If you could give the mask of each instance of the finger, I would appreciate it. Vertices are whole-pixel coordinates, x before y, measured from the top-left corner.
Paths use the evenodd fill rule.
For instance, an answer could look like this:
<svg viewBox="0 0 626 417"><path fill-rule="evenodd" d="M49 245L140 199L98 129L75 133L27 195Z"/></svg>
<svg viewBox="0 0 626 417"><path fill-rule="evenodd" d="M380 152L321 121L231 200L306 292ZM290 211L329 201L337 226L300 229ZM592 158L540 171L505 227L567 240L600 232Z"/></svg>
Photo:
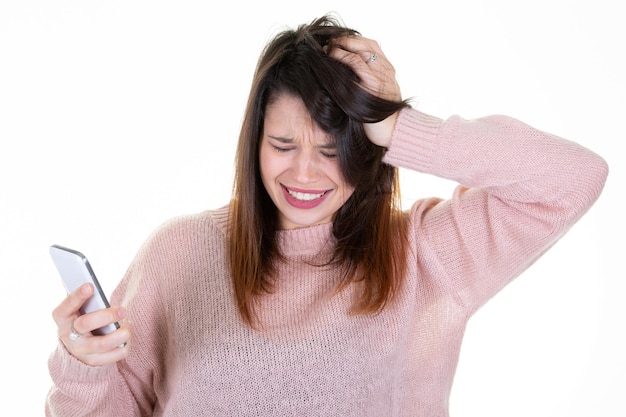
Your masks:
<svg viewBox="0 0 626 417"><path fill-rule="evenodd" d="M124 322L117 330L107 335L99 336L95 336L87 334L75 340L65 340L63 341L68 351L75 357L85 363L93 366L102 365L115 362L125 358L130 347L131 335L131 330L128 323Z"/></svg>
<svg viewBox="0 0 626 417"><path fill-rule="evenodd" d="M128 346L123 348L116 348L106 353L94 354L89 355L83 358L77 358L88 365L93 366L102 366L114 363L124 359L128 356Z"/></svg>
<svg viewBox="0 0 626 417"><path fill-rule="evenodd" d="M358 74L369 71L367 67L367 60L366 56L369 57L369 55L361 54L344 49L340 48L332 48L328 53L330 57L337 60L350 67Z"/></svg>
<svg viewBox="0 0 626 417"><path fill-rule="evenodd" d="M126 310L120 306L111 307L86 314L80 316L74 319L72 324L76 332L84 334L124 319L126 315Z"/></svg>
<svg viewBox="0 0 626 417"><path fill-rule="evenodd" d="M338 53L338 50L346 51L358 56L366 64L373 62L380 59L381 61L385 59L385 56L377 41L357 36L349 36L347 37L339 38L334 41L331 46L335 50L334 53L340 59L345 58L346 54ZM331 56L333 56L333 52L331 49Z"/></svg>
<svg viewBox="0 0 626 417"><path fill-rule="evenodd" d="M367 40L364 41L356 40L352 37L341 38L338 44L334 44L326 51L329 56L352 68L363 81L365 86L370 88L375 91L380 88L377 84L386 83L389 79L394 78L396 72L394 68L380 49L375 41Z"/></svg>
<svg viewBox="0 0 626 417"><path fill-rule="evenodd" d="M92 336L79 339L77 343L73 344L70 350L73 356L85 363L94 366L98 366L116 362L127 357L131 344L131 333L129 328L126 324L116 331L104 336Z"/></svg>
<svg viewBox="0 0 626 417"><path fill-rule="evenodd" d="M98 335L96 336L88 333L71 343L73 353L83 356L94 354L100 354L109 352L129 342L131 335L131 330L130 326L127 322L123 322L117 330L105 335Z"/></svg>
<svg viewBox="0 0 626 417"><path fill-rule="evenodd" d="M343 49L353 52L371 52L382 53L382 49L377 41L361 36L346 36L342 37L336 38L332 41L332 46L337 46Z"/></svg>
<svg viewBox="0 0 626 417"><path fill-rule="evenodd" d="M67 296L53 311L52 315L54 320L57 324L60 327L64 326L71 322L78 314L80 308L93 294L93 286L88 283L81 286L67 295Z"/></svg>
<svg viewBox="0 0 626 417"><path fill-rule="evenodd" d="M395 73L394 69L385 59L383 55L378 55L375 61L372 61L370 55L357 54L340 48L333 48L329 53L332 58L337 60L350 67L356 73L360 80L360 84L371 93L382 98L396 101L399 97L399 89L395 81ZM364 56L369 57L364 60Z"/></svg>

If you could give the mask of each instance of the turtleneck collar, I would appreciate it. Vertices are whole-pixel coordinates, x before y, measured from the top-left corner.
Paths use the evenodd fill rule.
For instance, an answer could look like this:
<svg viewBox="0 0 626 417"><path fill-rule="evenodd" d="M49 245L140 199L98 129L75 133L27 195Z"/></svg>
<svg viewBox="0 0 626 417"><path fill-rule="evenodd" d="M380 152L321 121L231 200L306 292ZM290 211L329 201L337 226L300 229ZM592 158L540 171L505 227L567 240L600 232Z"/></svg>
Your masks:
<svg viewBox="0 0 626 417"><path fill-rule="evenodd" d="M303 256L319 254L322 250L332 248L334 244L334 238L332 235L332 222L319 225L287 230L279 230L277 233L278 242L280 250L285 256Z"/></svg>
<svg viewBox="0 0 626 417"><path fill-rule="evenodd" d="M303 256L305 257L317 255L323 250L329 250L334 247L335 238L332 235L332 222L318 225L294 229L284 230L278 230L277 235L279 249L284 256ZM208 211L208 212L215 223L225 235L226 234L228 221L228 206L224 206L216 210Z"/></svg>

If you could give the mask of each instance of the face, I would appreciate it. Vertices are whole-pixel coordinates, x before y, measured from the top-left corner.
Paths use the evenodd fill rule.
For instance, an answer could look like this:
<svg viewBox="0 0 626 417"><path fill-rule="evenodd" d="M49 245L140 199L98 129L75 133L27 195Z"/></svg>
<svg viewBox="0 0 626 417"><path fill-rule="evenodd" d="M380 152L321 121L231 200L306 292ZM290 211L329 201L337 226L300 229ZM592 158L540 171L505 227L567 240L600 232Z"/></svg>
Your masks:
<svg viewBox="0 0 626 417"><path fill-rule="evenodd" d="M334 215L353 193L354 188L345 182L341 173L337 159L334 138L319 128L310 116L304 104L300 98L289 95L282 95L267 106L259 156L262 181L279 214L279 224L281 229L291 229L331 222Z"/></svg>

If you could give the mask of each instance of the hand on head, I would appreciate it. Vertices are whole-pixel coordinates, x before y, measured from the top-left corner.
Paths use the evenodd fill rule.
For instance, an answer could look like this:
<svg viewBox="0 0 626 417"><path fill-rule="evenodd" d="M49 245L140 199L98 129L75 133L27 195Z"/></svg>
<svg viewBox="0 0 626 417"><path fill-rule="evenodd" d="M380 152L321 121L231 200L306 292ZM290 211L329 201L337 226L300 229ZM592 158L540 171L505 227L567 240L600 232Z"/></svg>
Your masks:
<svg viewBox="0 0 626 417"><path fill-rule="evenodd" d="M327 54L333 58L351 67L360 79L362 87L367 91L376 96L391 101L402 101L399 84L397 83L395 69L388 60L377 42L361 36L346 36L334 39L326 50ZM364 125L367 136L374 143L379 146L388 147L397 117L397 113L378 123L368 123Z"/></svg>
<svg viewBox="0 0 626 417"><path fill-rule="evenodd" d="M127 356L131 331L127 322L121 322L119 329L107 335L95 336L90 332L114 322L119 322L124 319L126 312L122 307L112 307L83 315L79 315L79 309L89 298L93 293L94 289L90 284L86 284L69 294L53 312L53 318L57 325L59 338L67 350L75 357L86 364L94 366L103 365L119 361Z"/></svg>

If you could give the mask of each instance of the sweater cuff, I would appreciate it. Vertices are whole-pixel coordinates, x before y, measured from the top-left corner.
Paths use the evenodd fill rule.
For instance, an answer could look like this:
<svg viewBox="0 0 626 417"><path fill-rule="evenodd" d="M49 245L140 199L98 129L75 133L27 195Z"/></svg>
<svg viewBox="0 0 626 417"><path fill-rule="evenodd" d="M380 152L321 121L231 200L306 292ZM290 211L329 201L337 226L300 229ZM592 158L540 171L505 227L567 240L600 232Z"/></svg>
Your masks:
<svg viewBox="0 0 626 417"><path fill-rule="evenodd" d="M382 161L388 164L421 172L431 172L432 157L437 146L437 138L443 121L439 118L426 114L411 108L406 108L400 111L392 137L390 145Z"/></svg>
<svg viewBox="0 0 626 417"><path fill-rule="evenodd" d="M56 349L50 356L48 363L50 374L55 384L61 383L69 377L74 382L83 382L88 383L105 381L116 372L117 368L115 365L92 366L82 362L70 354L60 342Z"/></svg>

